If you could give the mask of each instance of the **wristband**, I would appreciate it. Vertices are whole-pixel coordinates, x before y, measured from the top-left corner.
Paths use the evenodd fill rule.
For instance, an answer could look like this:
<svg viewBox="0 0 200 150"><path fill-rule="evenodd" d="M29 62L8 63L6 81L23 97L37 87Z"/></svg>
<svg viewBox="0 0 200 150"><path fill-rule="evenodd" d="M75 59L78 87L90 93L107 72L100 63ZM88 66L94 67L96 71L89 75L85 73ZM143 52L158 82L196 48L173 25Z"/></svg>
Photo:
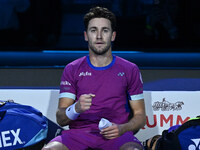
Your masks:
<svg viewBox="0 0 200 150"><path fill-rule="evenodd" d="M76 103L72 104L71 106L67 107L65 113L66 111L66 115L69 119L74 120L81 114L79 113L77 113L75 109L75 105Z"/></svg>

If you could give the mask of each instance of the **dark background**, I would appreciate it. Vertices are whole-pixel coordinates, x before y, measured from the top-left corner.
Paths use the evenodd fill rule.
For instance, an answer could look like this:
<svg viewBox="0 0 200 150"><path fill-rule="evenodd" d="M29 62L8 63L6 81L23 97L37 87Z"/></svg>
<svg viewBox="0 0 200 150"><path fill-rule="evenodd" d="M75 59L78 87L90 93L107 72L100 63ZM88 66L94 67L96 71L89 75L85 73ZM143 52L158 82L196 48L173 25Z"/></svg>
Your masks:
<svg viewBox="0 0 200 150"><path fill-rule="evenodd" d="M92 7L97 5L106 7L112 10L117 16L117 36L116 40L113 44L113 50L128 51L159 52L199 52L200 44L200 0L160 0L157 5L156 1L146 0L30 0L30 5L24 12L16 12L18 17L19 27L16 29L9 28L5 29L0 29L0 51L31 51L54 50L87 50L87 43L84 41L83 34L84 29L83 24L83 15Z"/></svg>

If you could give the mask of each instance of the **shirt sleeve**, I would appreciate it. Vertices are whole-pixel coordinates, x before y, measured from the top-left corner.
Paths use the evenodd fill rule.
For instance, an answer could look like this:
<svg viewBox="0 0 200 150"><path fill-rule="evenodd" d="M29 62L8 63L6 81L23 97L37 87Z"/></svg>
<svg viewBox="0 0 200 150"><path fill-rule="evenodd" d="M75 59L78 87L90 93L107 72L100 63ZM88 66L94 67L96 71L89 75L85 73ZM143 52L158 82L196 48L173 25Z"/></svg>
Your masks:
<svg viewBox="0 0 200 150"><path fill-rule="evenodd" d="M132 68L128 71L130 71L128 74L128 91L130 98L130 100L137 100L144 99L143 92L143 83L141 73L137 65L133 64Z"/></svg>
<svg viewBox="0 0 200 150"><path fill-rule="evenodd" d="M76 98L76 89L75 91L76 87L75 89L76 85L75 87L74 73L73 66L69 64L64 68L64 70L61 78L60 87L60 93L59 98L64 98L64 97L73 99L74 101Z"/></svg>

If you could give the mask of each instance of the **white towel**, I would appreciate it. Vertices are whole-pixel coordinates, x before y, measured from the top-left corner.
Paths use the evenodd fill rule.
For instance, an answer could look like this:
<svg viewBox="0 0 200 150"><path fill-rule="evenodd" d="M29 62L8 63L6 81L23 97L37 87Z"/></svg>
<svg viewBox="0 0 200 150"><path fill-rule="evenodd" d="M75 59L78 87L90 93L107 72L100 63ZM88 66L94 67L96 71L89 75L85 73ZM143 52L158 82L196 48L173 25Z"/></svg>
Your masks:
<svg viewBox="0 0 200 150"><path fill-rule="evenodd" d="M100 121L98 126L100 130L101 130L110 126L112 126L112 123L108 120L104 118L103 117Z"/></svg>

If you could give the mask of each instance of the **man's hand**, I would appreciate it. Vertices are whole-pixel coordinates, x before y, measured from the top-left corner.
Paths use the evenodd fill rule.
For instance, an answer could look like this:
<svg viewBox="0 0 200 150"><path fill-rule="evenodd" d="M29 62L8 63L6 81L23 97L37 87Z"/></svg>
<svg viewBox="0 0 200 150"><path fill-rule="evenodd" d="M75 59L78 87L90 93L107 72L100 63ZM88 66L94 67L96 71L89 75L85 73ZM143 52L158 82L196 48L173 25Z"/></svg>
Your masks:
<svg viewBox="0 0 200 150"><path fill-rule="evenodd" d="M107 139L113 139L118 137L121 136L120 130L120 126L116 124L113 124L113 125L106 128L102 130L101 130L100 134L101 134Z"/></svg>
<svg viewBox="0 0 200 150"><path fill-rule="evenodd" d="M81 95L75 107L75 109L77 113L81 113L87 110L89 110L92 104L92 98L96 96L93 94L84 94L82 95Z"/></svg>

